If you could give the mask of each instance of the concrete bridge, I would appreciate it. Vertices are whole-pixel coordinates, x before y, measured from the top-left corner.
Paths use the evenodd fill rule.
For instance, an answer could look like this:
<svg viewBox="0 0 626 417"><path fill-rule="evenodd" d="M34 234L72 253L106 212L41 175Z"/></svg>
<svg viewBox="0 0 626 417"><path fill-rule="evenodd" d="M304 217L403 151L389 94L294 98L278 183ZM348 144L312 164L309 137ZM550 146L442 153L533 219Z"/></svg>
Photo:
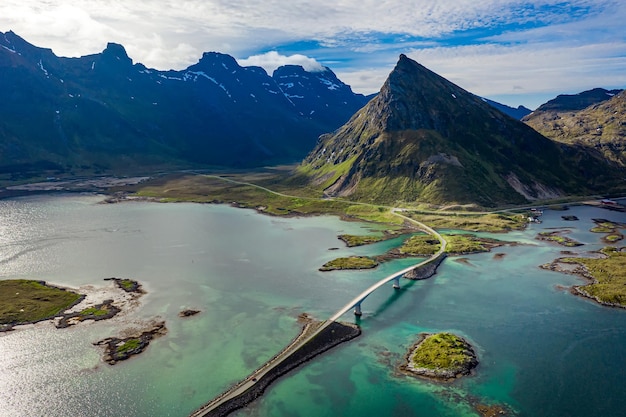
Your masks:
<svg viewBox="0 0 626 417"><path fill-rule="evenodd" d="M328 328L337 324L337 320L353 308L355 315L362 315L361 305L366 298L379 288L393 281L393 289L400 288L399 280L405 274L413 270L424 267L432 263L440 262L445 255L447 243L438 232L422 223L401 214L401 210L393 208L392 213L414 224L420 229L436 237L442 243L439 251L426 260L389 275L368 288L350 301L327 320L321 323L318 328L307 334L303 334L297 338L281 352L264 364L245 379L193 413L190 417L205 417L224 416L245 405L240 403L249 397L251 402L256 396L250 394L251 390L259 389L258 385L262 383L265 377L281 367L284 363L289 361L311 341L322 334Z"/></svg>

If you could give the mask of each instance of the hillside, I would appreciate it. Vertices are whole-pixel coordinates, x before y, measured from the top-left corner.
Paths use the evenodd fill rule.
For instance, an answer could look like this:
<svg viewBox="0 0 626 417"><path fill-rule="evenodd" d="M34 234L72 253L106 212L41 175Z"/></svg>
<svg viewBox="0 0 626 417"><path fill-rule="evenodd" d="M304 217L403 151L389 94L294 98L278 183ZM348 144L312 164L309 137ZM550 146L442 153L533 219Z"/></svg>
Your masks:
<svg viewBox="0 0 626 417"><path fill-rule="evenodd" d="M377 96L334 133L322 136L316 147L306 158L298 170L299 175L314 186L323 189L326 195L345 197L362 201L385 202L475 203L484 206L526 202L532 200L553 198L574 193L585 193L593 189L604 189L613 176L608 167L592 159L581 149L557 144L520 122L500 112L482 100L402 55Z"/></svg>
<svg viewBox="0 0 626 417"><path fill-rule="evenodd" d="M626 167L626 91L609 92L598 88L602 100L581 108L574 107L569 109L547 103L540 107L537 111L523 119L527 124L550 139L561 142L587 148L589 152L604 160L622 167Z"/></svg>
<svg viewBox="0 0 626 417"><path fill-rule="evenodd" d="M368 101L368 97L354 93L327 68L318 72L307 72L297 66L281 67L271 77L261 67L241 67L232 56L214 52L205 53L198 63L182 71L159 71L134 63L121 45L110 43L102 53L76 58L57 57L51 50L33 46L12 32L0 33L0 167L0 172L18 175L50 169L62 172L85 171L122 171L137 167L146 169L194 164L245 167L299 160L313 147L319 135L337 128Z"/></svg>

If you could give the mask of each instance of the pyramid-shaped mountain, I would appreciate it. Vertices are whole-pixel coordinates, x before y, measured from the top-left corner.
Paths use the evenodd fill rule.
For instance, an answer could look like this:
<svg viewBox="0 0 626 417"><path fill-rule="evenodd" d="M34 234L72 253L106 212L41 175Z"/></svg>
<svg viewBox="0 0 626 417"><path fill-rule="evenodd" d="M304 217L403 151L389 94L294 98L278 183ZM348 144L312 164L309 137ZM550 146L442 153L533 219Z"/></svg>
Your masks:
<svg viewBox="0 0 626 417"><path fill-rule="evenodd" d="M300 165L299 172L307 177L311 184L323 188L326 195L346 197L362 201L393 203L397 202L472 203L487 206L552 198L571 193L588 192L587 186L605 186L608 168L579 150L554 143L524 124L500 112L477 97L427 69L413 60L402 55L377 96L334 133L321 136L317 146Z"/></svg>

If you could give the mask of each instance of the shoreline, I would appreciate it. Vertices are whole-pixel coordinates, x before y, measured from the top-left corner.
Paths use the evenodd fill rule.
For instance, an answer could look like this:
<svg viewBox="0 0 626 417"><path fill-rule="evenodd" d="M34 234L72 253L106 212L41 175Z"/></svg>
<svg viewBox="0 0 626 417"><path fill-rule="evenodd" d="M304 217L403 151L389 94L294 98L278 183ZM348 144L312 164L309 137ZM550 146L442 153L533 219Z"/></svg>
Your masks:
<svg viewBox="0 0 626 417"><path fill-rule="evenodd" d="M621 309L626 309L626 305L604 301L598 297L590 294L583 289L587 286L599 283L587 268L586 266L578 262L563 262L563 260L568 258L557 258L551 262L538 266L542 269L579 277L588 281L588 282L582 285L573 285L569 287L566 287L572 295L592 301L602 306Z"/></svg>

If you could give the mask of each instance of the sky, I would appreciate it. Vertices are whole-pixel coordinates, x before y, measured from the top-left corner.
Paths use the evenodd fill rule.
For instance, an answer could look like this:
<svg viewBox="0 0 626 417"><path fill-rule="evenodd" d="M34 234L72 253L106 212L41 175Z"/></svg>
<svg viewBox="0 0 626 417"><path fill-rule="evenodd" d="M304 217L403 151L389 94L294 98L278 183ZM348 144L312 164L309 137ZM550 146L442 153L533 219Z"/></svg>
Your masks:
<svg viewBox="0 0 626 417"><path fill-rule="evenodd" d="M269 72L283 64L299 64L310 70L328 67L357 93L377 93L402 53L472 93L515 107L522 104L532 109L559 94L573 94L596 87L626 89L626 9L621 0L339 0L123 0L1 0L0 5L0 32L13 31L34 45L49 48L58 56L73 57L99 53L111 42L123 44L132 60L158 70L183 69L198 62L203 52L215 51L233 55L241 65L261 65Z"/></svg>

